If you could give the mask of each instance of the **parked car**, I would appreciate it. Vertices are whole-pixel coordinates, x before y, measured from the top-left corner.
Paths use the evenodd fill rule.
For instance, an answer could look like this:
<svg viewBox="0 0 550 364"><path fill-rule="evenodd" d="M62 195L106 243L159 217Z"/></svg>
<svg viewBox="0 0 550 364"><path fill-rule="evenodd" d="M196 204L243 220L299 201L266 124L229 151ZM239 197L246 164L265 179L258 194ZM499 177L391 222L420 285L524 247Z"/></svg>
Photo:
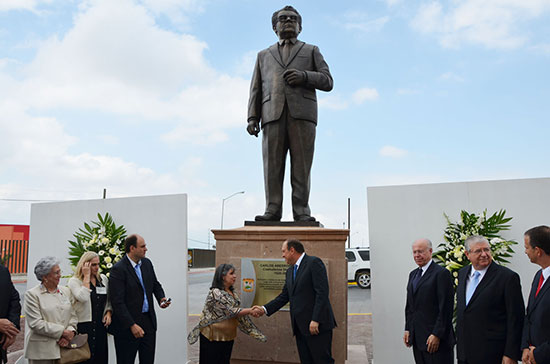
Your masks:
<svg viewBox="0 0 550 364"><path fill-rule="evenodd" d="M355 248L350 248L346 249L346 256L348 267L348 282L356 282L359 287L365 289L370 287L371 283L370 260L370 248L366 247L359 247Z"/></svg>

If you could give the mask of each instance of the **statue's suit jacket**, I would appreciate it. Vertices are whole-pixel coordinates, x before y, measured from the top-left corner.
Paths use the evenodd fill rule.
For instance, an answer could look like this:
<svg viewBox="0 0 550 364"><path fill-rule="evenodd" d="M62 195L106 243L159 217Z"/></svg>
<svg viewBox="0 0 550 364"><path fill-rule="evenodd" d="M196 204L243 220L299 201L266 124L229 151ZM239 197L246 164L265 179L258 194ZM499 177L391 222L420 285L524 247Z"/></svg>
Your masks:
<svg viewBox="0 0 550 364"><path fill-rule="evenodd" d="M466 361L470 364L500 363L504 355L516 360L521 359L520 348L525 308L522 294L519 275L511 270L492 261L483 278L480 282L467 305L465 300L467 279L473 266L469 265L459 271L459 281L457 289L457 325L456 329L457 343L457 355L459 361Z"/></svg>
<svg viewBox="0 0 550 364"><path fill-rule="evenodd" d="M530 293L524 325L522 340L522 349L527 348L532 345L536 347L534 354L537 364L550 364L550 282L545 282L535 299L535 295L542 270L539 270L535 275Z"/></svg>
<svg viewBox="0 0 550 364"><path fill-rule="evenodd" d="M286 101L291 116L296 119L307 120L317 124L317 106L316 89L330 91L333 86L333 80L329 68L317 47L297 40L292 49L286 64L282 60L276 43L267 49L261 51L258 55L251 82L248 112L248 119L261 120L262 125L279 119L281 115ZM291 87L284 81L283 74L288 69L295 69L306 72L308 82L304 85Z"/></svg>
<svg viewBox="0 0 550 364"><path fill-rule="evenodd" d="M454 292L451 275L449 271L432 261L430 265L418 282L416 291L413 291L412 282L419 268L413 270L409 275L409 279L407 287L407 296L405 312L406 321L405 330L409 331L409 337L410 343L420 350L427 351L427 347L426 342L431 333L440 339L440 349L448 348L452 348L455 342L454 333L452 325L453 310L454 304Z"/></svg>
<svg viewBox="0 0 550 364"><path fill-rule="evenodd" d="M272 315L290 301L290 313L292 326L294 335L300 334L304 336L310 336L309 327L311 321L318 321L320 332L331 330L336 327L336 323L331 305L329 299L329 287L326 269L320 258L306 255L303 258L298 269L295 281L293 278L293 266L289 267L286 273L286 277L285 284L281 293L265 306L268 316Z"/></svg>

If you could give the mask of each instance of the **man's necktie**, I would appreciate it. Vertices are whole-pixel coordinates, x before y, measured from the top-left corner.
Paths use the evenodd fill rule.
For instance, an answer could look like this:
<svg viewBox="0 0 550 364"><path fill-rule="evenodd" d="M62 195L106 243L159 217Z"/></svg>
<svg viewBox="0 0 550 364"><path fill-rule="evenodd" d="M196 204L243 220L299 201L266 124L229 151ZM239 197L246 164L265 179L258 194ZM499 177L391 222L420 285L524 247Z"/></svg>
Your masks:
<svg viewBox="0 0 550 364"><path fill-rule="evenodd" d="M538 285L537 290L535 296L536 298L539 293L541 289L542 285L544 282L544 276L541 271L541 274Z"/></svg>
<svg viewBox="0 0 550 364"><path fill-rule="evenodd" d="M469 302L475 291L475 290L479 283L480 272L475 270L472 280L469 285L466 294L466 304L467 306Z"/></svg>
<svg viewBox="0 0 550 364"><path fill-rule="evenodd" d="M414 277L413 278L412 284L413 292L415 292L417 288L419 282L422 276L422 268L419 267L416 272Z"/></svg>
<svg viewBox="0 0 550 364"><path fill-rule="evenodd" d="M149 306L146 294L146 292L144 284L140 267L141 267L141 262L139 262L139 263L135 265L135 269L136 275L137 275L143 289L144 295L144 299L142 308L142 312L144 313L149 311Z"/></svg>
<svg viewBox="0 0 550 364"><path fill-rule="evenodd" d="M293 279L295 282L297 270L298 269L298 265L294 265L293 272Z"/></svg>
<svg viewBox="0 0 550 364"><path fill-rule="evenodd" d="M290 53L290 40L286 39L285 41L284 39L284 45L282 51L282 59L284 64L286 64L288 60Z"/></svg>

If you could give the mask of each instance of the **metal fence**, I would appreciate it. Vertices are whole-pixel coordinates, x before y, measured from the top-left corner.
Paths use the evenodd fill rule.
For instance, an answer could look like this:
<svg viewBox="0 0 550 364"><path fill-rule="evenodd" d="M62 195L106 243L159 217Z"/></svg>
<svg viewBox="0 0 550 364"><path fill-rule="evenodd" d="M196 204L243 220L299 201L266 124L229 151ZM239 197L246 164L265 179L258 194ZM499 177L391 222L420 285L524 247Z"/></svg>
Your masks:
<svg viewBox="0 0 550 364"><path fill-rule="evenodd" d="M0 240L0 260L5 261L5 265L11 273L27 273L28 253L28 240Z"/></svg>
<svg viewBox="0 0 550 364"><path fill-rule="evenodd" d="M188 249L188 267L192 268L196 268L215 267L215 256L216 252L215 250L197 249Z"/></svg>

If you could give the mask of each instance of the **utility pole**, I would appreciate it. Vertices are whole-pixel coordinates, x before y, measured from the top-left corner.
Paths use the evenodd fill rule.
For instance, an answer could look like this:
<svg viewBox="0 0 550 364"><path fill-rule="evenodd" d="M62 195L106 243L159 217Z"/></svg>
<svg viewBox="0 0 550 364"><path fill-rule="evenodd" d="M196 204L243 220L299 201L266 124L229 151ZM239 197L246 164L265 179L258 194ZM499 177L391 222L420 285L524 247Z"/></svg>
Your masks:
<svg viewBox="0 0 550 364"><path fill-rule="evenodd" d="M348 248L351 248L351 233L350 216L350 206L351 202L349 201L352 199L348 198Z"/></svg>

